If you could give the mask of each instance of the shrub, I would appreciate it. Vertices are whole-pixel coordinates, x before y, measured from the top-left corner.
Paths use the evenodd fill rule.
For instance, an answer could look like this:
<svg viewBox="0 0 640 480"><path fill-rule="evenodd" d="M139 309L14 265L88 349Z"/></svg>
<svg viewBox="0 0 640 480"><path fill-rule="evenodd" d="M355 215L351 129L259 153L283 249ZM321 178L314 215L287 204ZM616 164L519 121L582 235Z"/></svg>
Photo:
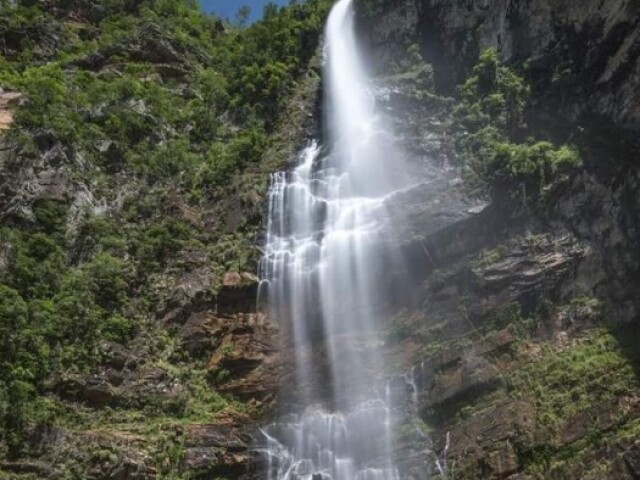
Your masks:
<svg viewBox="0 0 640 480"><path fill-rule="evenodd" d="M472 184L495 191L513 189L519 183L525 195L535 197L562 181L571 170L581 164L579 153L575 147L568 145L557 147L549 142L531 140L525 143L517 143L513 141L516 135L523 127L523 117L530 91L522 78L500 62L498 52L494 49L489 49L482 53L470 76L459 88L459 102L454 111L456 144L466 164L468 177Z"/></svg>

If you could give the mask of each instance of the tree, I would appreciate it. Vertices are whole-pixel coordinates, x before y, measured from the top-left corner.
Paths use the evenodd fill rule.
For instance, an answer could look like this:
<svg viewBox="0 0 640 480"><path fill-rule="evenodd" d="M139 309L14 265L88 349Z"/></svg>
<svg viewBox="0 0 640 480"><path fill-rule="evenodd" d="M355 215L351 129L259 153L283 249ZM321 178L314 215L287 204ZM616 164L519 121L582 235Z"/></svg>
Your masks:
<svg viewBox="0 0 640 480"><path fill-rule="evenodd" d="M235 17L235 22L237 26L241 28L246 26L251 15L251 8L247 5L242 5L237 11Z"/></svg>

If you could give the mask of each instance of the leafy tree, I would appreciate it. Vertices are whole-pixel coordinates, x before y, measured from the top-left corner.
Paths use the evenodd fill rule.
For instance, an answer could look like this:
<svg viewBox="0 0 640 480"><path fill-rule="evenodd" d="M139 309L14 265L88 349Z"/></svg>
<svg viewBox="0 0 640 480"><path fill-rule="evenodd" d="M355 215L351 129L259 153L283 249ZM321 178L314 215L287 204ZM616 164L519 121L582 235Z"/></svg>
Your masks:
<svg viewBox="0 0 640 480"><path fill-rule="evenodd" d="M246 26L247 23L251 15L251 8L247 5L243 5L238 9L236 13L235 18L236 25L240 28Z"/></svg>

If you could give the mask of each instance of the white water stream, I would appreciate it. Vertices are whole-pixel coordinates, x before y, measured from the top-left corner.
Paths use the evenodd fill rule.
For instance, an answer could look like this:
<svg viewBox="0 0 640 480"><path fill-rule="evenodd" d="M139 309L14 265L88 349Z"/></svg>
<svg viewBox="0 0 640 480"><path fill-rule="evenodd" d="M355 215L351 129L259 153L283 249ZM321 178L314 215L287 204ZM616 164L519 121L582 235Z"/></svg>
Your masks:
<svg viewBox="0 0 640 480"><path fill-rule="evenodd" d="M288 333L294 354L295 380L282 387L296 392L297 404L306 406L301 413L290 415L263 429L269 465L269 480L395 480L399 476L392 460L391 406L379 381L383 371L378 333L380 322L379 308L384 292L382 283L384 264L379 246L389 232L391 222L385 211L385 199L408 185L401 158L394 146L393 139L378 113L354 33L352 0L340 0L334 7L327 22L325 61L327 146L311 143L302 154L298 165L292 172L280 172L273 176L269 199L269 213L266 253L261 266L261 273L272 316Z"/></svg>

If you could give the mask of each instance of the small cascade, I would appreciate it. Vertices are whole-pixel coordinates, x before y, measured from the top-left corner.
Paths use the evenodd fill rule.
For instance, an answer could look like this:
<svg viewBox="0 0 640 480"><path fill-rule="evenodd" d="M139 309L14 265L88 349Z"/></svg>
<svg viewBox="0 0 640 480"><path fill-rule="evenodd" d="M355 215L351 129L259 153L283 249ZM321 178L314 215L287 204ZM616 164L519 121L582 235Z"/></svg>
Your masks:
<svg viewBox="0 0 640 480"><path fill-rule="evenodd" d="M267 440L265 452L268 457L269 480L291 479L308 480L330 479L335 480L396 480L398 476L388 457L389 419L390 413L388 407L381 401L371 401L357 406L354 410L346 414L340 413L328 413L321 409L310 407L301 416L293 415L263 429L263 434Z"/></svg>

